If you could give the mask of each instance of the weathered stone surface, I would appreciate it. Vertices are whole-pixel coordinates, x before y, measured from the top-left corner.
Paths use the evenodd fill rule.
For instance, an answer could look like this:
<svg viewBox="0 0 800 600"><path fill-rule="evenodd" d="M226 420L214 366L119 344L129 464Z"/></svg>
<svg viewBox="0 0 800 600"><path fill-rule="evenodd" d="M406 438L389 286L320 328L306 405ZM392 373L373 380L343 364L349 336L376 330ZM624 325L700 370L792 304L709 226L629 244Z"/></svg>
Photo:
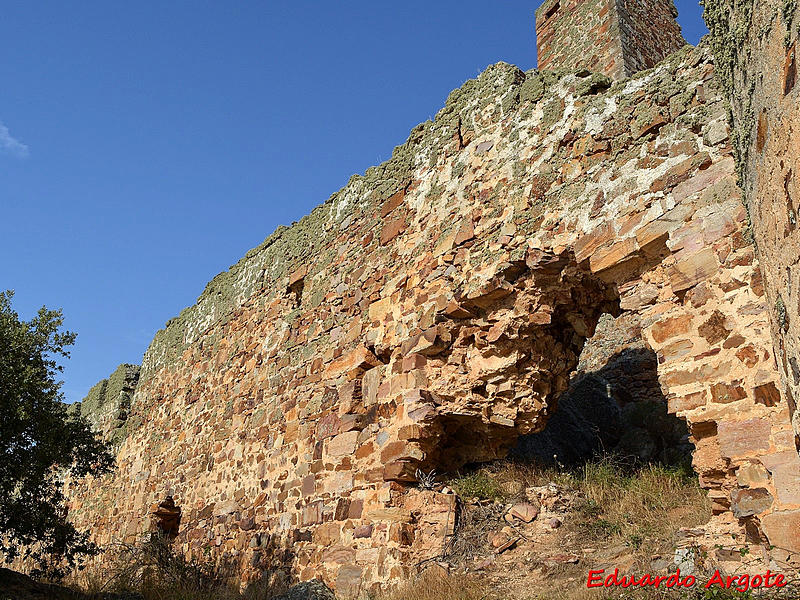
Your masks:
<svg viewBox="0 0 800 600"><path fill-rule="evenodd" d="M730 491L743 487L735 474L740 466L787 450L786 406L762 387L778 380L770 347L767 303L750 285L759 270L738 196L720 191L734 187L728 144L707 145L696 123L724 117L725 109L706 47L681 51L653 70L611 87L589 74L528 72L500 63L452 94L434 121L417 127L389 161L356 178L298 224L278 232L210 284L199 300L159 332L145 355L115 473L101 481L69 481L70 519L92 531L96 542L131 541L144 532L146 507L170 493L184 509L175 547L188 555L236 556L245 580L258 578L265 569L280 568L350 591L357 577L367 585L404 574L410 566L440 555L455 525L455 496L417 488L418 471L438 473L505 456L521 434L542 431L603 314L632 316L638 341L652 351L658 384L669 404L689 423L696 446L694 464L722 513L730 509ZM789 511L771 476L763 486L776 500L771 510ZM680 187L697 177L708 183L693 190Z"/></svg>
<svg viewBox="0 0 800 600"><path fill-rule="evenodd" d="M731 140L744 199L763 274L751 283L766 292L765 300L769 308L773 346L781 381L778 387L789 409L795 435L795 444L800 449L800 411L795 410L800 397L800 236L798 221L800 210L800 140L796 134L800 127L800 88L796 80L798 38L800 34L800 14L796 2L762 3L751 1L711 0L705 3L705 18L710 30L710 42L717 61L721 87L730 102L733 131ZM778 401L774 393L759 396L768 403Z"/></svg>
<svg viewBox="0 0 800 600"><path fill-rule="evenodd" d="M685 44L680 28L675 20L677 13L672 0L650 0L646 2L591 0L568 4L553 0L547 0L536 10L536 26L539 69L574 69L580 67L603 73L615 79L622 79L644 69L651 68ZM645 133L656 125L638 127Z"/></svg>
<svg viewBox="0 0 800 600"><path fill-rule="evenodd" d="M770 422L757 418L740 421L719 421L718 426L718 431L722 455L729 458L751 455L756 451L769 449L770 429Z"/></svg>
<svg viewBox="0 0 800 600"><path fill-rule="evenodd" d="M122 364L106 379L102 380L90 389L86 397L81 401L70 406L69 410L79 411L101 435L116 445L122 442L128 431L127 421L130 413L131 403L139 380L140 370L139 365Z"/></svg>
<svg viewBox="0 0 800 600"><path fill-rule="evenodd" d="M539 513L539 508L531 504L519 504L512 507L509 511L510 516L526 523L529 523L536 519Z"/></svg>
<svg viewBox="0 0 800 600"><path fill-rule="evenodd" d="M754 489L734 490L731 494L731 506L734 516L738 518L742 518L752 516L767 511L773 504L773 497L766 488L756 488Z"/></svg>
<svg viewBox="0 0 800 600"><path fill-rule="evenodd" d="M800 551L800 510L793 510L795 511L774 512L762 518L762 527L771 544L780 549L796 552Z"/></svg>

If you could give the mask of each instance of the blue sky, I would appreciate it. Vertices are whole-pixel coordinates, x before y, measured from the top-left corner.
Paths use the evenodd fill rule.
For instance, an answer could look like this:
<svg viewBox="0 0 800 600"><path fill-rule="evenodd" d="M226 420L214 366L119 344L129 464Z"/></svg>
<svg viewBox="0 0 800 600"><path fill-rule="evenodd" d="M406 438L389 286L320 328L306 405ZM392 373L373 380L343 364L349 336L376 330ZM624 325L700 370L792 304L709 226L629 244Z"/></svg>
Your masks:
<svg viewBox="0 0 800 600"><path fill-rule="evenodd" d="M527 69L535 67L534 1L480 2L473 0L382 2L150 2L25 2L4 1L0 37L0 286L16 290L14 307L26 319L41 305L64 309L67 326L79 334L70 360L65 363L64 389L68 402L82 399L89 387L123 362L138 362L156 330L194 300L213 276L229 267L279 225L294 222L345 184L351 175L387 158L414 125L435 115L451 90L500 59ZM697 2L677 2L686 40L696 43L705 30Z"/></svg>

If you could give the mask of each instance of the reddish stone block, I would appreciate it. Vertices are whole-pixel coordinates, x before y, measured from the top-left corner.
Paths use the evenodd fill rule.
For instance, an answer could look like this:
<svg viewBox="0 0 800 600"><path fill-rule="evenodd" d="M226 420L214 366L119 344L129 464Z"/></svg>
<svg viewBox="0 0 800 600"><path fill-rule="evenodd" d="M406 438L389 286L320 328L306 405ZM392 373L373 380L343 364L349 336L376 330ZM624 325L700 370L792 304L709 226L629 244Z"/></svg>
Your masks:
<svg viewBox="0 0 800 600"><path fill-rule="evenodd" d="M305 496L309 496L315 493L315 483L316 479L313 474L305 477L302 482L302 494Z"/></svg>
<svg viewBox="0 0 800 600"><path fill-rule="evenodd" d="M474 238L474 227L473 223L471 219L465 219L459 228L457 232L453 243L457 246L462 244Z"/></svg>
<svg viewBox="0 0 800 600"><path fill-rule="evenodd" d="M680 316L670 317L657 322L652 326L650 331L653 338L656 343L662 343L668 339L688 333L693 319L691 315L678 315Z"/></svg>
<svg viewBox="0 0 800 600"><path fill-rule="evenodd" d="M427 359L424 355L415 353L403 357L402 364L402 371L405 372L423 368L427 362Z"/></svg>
<svg viewBox="0 0 800 600"><path fill-rule="evenodd" d="M360 519L362 515L363 507L363 500L359 499L351 500L349 505L348 512L348 519Z"/></svg>
<svg viewBox="0 0 800 600"><path fill-rule="evenodd" d="M350 512L351 502L348 498L338 498L336 506L334 513L334 521L342 521L347 519Z"/></svg>
<svg viewBox="0 0 800 600"><path fill-rule="evenodd" d="M767 450L770 446L770 437L771 427L769 421L755 418L742 421L722 421L718 423L718 433L721 451L723 456L733 458L750 455L761 450Z"/></svg>
<svg viewBox="0 0 800 600"><path fill-rule="evenodd" d="M323 440L329 437L332 437L338 433L340 429L340 418L334 413L330 413L318 421L316 429L316 435L318 440Z"/></svg>
<svg viewBox="0 0 800 600"><path fill-rule="evenodd" d="M404 189L401 189L391 196L389 198L382 206L380 212L381 218L384 218L392 211L403 203L406 193Z"/></svg>
<svg viewBox="0 0 800 600"><path fill-rule="evenodd" d="M374 528L372 524L366 524L364 525L360 525L355 528L353 534L355 539L364 538L370 538L373 532L373 528Z"/></svg>
<svg viewBox="0 0 800 600"><path fill-rule="evenodd" d="M712 402L719 403L728 403L743 399L747 396L745 390L738 384L731 384L720 383L710 386L710 390Z"/></svg>
<svg viewBox="0 0 800 600"><path fill-rule="evenodd" d="M385 224L381 230L380 241L380 245L386 245L394 239L407 228L405 216L401 216L396 219Z"/></svg>
<svg viewBox="0 0 800 600"><path fill-rule="evenodd" d="M776 406L781 400L780 394L774 382L768 382L768 383L755 387L753 391L755 401L760 404L770 407Z"/></svg>
<svg viewBox="0 0 800 600"><path fill-rule="evenodd" d="M775 512L765 515L761 520L762 528L768 539L770 544L780 549L794 553L800 552L800 510L794 510L790 511L785 511Z"/></svg>
<svg viewBox="0 0 800 600"><path fill-rule="evenodd" d="M716 254L712 248L704 248L698 252L692 253L683 257L677 261L675 265L669 269L670 281L673 290L677 293L690 288L708 279L718 272L719 264Z"/></svg>
<svg viewBox="0 0 800 600"><path fill-rule="evenodd" d="M416 482L416 466L410 463L397 461L387 464L383 470L383 480L388 481Z"/></svg>

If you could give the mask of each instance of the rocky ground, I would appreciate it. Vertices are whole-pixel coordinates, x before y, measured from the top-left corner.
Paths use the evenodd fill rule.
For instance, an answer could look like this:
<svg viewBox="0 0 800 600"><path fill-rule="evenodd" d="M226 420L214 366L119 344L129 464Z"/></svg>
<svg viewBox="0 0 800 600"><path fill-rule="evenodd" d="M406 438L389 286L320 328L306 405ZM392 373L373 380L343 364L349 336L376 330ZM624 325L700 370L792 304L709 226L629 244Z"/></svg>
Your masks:
<svg viewBox="0 0 800 600"><path fill-rule="evenodd" d="M722 529L709 529L710 504L691 478L668 468L651 465L628 473L609 462L587 463L581 472L520 473L520 467L509 465L479 472L450 482L464 495L457 531L442 560L429 566L449 581L474 581L478 589L475 598L485 598L487 592L505 600L606 598L586 588L589 571L605 570L603 576L619 568L620 575L670 575L680 569L681 576L691 575L704 584L717 568L724 576L763 573L767 570L783 573L789 582L798 579L796 571L767 557L766 550ZM451 597L468 600L473 597L463 591ZM536 481L537 485L525 486L525 479ZM396 598L416 597L412 591ZM554 479L541 484L548 474ZM671 597L680 597L673 589Z"/></svg>

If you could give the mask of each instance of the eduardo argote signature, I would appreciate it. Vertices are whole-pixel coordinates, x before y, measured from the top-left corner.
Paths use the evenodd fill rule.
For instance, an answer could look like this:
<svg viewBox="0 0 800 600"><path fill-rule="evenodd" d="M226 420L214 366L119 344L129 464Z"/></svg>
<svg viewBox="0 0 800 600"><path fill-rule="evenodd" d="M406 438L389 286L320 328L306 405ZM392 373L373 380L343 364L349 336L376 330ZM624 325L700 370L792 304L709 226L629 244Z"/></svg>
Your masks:
<svg viewBox="0 0 800 600"><path fill-rule="evenodd" d="M619 568L607 573L604 569L588 571L587 582L587 588L607 587L620 587L624 588L637 587L694 588L697 584L697 578L692 575L681 576L680 568L668 575L661 575L655 576L647 572L641 576L633 575L620 575ZM784 575L766 569L766 573L751 575L747 574L727 576L721 574L719 570L715 570L712 576L701 586L705 589L709 589L717 586L724 589L735 589L741 592L745 592L752 589L769 588L781 588L787 585Z"/></svg>

